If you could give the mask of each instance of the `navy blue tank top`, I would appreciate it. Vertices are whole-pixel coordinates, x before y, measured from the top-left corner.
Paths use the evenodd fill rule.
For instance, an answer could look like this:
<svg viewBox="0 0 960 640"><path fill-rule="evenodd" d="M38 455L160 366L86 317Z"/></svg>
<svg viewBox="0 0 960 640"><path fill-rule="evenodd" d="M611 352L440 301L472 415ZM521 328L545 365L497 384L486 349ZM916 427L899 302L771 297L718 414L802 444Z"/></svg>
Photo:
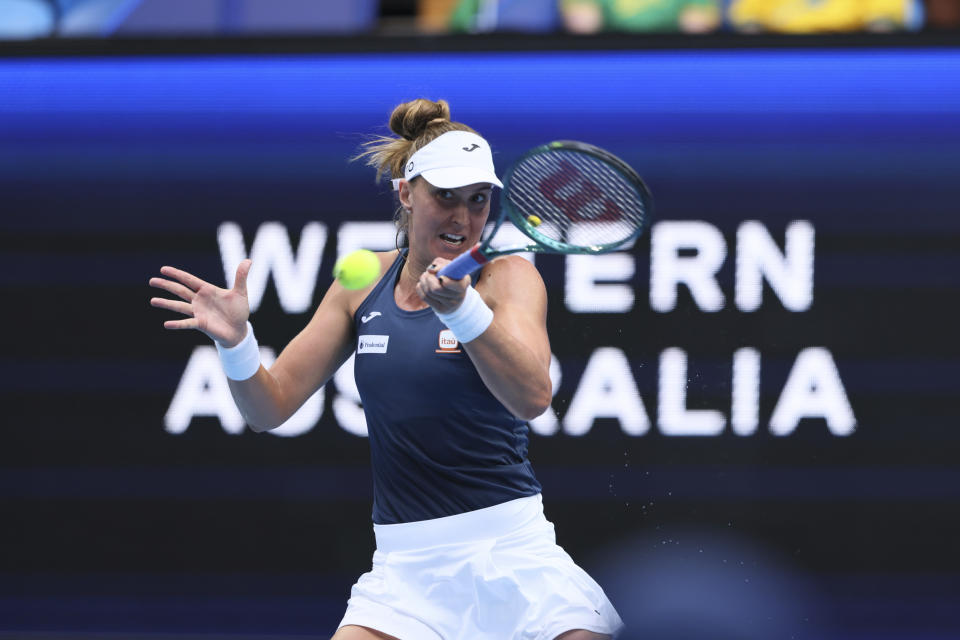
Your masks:
<svg viewBox="0 0 960 640"><path fill-rule="evenodd" d="M430 308L411 312L398 308L393 293L406 257L405 249L357 310L354 319L358 340L355 356L355 376L368 426L374 484L373 521L380 525L431 519L483 508L541 492L528 457L528 424L512 415L486 387L467 354Z"/></svg>

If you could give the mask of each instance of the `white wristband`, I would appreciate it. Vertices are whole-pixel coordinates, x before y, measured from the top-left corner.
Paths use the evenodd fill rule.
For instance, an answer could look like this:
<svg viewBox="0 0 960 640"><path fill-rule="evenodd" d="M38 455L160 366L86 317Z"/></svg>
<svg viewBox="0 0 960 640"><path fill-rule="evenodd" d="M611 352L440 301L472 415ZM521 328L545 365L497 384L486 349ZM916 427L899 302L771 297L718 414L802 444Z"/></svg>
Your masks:
<svg viewBox="0 0 960 640"><path fill-rule="evenodd" d="M225 374L229 379L238 381L245 380L253 376L260 369L260 360L259 347L253 332L253 328L249 320L246 324L246 335L237 345L228 348L221 346L219 342L215 342Z"/></svg>
<svg viewBox="0 0 960 640"><path fill-rule="evenodd" d="M478 292L473 287L469 287L463 301L457 309L450 313L435 313L439 318L454 334L459 343L466 343L472 341L484 332L489 326L493 319L493 312L486 304Z"/></svg>

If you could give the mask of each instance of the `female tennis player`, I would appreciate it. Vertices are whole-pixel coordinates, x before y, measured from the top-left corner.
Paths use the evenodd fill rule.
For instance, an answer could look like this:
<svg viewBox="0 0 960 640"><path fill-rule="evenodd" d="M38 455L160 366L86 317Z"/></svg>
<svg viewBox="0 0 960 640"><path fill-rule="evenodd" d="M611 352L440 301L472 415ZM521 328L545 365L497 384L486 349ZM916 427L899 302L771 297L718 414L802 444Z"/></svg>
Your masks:
<svg viewBox="0 0 960 640"><path fill-rule="evenodd" d="M269 370L261 366L245 291L250 261L239 264L233 289L223 290L181 270L165 266L151 284L182 299L152 298L152 305L184 314L186 318L164 322L167 329L198 329L216 341L235 401L254 431L267 430L283 423L354 353L356 379L367 420L374 478L373 517L376 545L371 569L356 582L334 640L398 639L403 640L594 640L616 636L623 622L601 589L556 543L553 526L544 516L539 485L527 456L529 420L545 411L551 400L545 288L537 270L520 256L503 256L490 261L475 275L456 280L437 275L442 266L478 242L490 211L492 188L503 186L496 175L488 143L468 126L452 121L446 101L415 100L394 108L389 128L399 136L374 139L362 155L379 175L390 173L398 193L398 250L380 253L381 273L377 280L362 290L347 290L334 281L308 325L286 347Z"/></svg>

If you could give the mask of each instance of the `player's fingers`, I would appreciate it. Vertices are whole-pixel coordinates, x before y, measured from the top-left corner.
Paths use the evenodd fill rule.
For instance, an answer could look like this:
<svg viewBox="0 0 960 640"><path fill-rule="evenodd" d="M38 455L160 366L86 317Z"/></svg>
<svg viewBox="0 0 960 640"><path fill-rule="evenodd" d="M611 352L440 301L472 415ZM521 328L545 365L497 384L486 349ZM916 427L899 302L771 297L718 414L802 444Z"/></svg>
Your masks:
<svg viewBox="0 0 960 640"><path fill-rule="evenodd" d="M447 259L439 257L435 257L432 262L432 263L428 269L428 271L435 274L440 272L449 265L451 261ZM448 276L443 276L444 279L448 278Z"/></svg>
<svg viewBox="0 0 960 640"><path fill-rule="evenodd" d="M199 329L199 322L194 318L186 318L188 319L174 320L169 320L164 322L164 328L173 330L192 329Z"/></svg>
<svg viewBox="0 0 960 640"><path fill-rule="evenodd" d="M245 259L238 265L236 273L234 288L236 292L244 297L247 297L247 278L252 265L252 260L248 259Z"/></svg>
<svg viewBox="0 0 960 640"><path fill-rule="evenodd" d="M425 273L418 284L421 290L421 297L429 301L444 301L450 297L450 291L444 288L443 283L435 274Z"/></svg>
<svg viewBox="0 0 960 640"><path fill-rule="evenodd" d="M436 311L442 313L449 313L457 309L462 302L462 297L456 297L447 295L440 292L432 292L422 296L423 300L432 307Z"/></svg>
<svg viewBox="0 0 960 640"><path fill-rule="evenodd" d="M454 280L448 277L443 277L440 282L445 290L456 291L462 294L466 291L467 287L469 287L471 282L471 275L467 275L459 280Z"/></svg>
<svg viewBox="0 0 960 640"><path fill-rule="evenodd" d="M445 258L439 257L435 257L429 269L432 269L438 271L444 267L452 261Z"/></svg>
<svg viewBox="0 0 960 640"><path fill-rule="evenodd" d="M154 277L149 280L149 285L152 287L162 289L187 301L192 301L195 296L195 292L182 284L167 279Z"/></svg>
<svg viewBox="0 0 960 640"><path fill-rule="evenodd" d="M161 274L175 279L183 284L191 290L196 291L202 286L207 283L199 278L189 273L171 266L163 266L160 270Z"/></svg>
<svg viewBox="0 0 960 640"><path fill-rule="evenodd" d="M458 305L462 300L469 285L469 276L465 276L462 280L451 280L445 277L436 280L431 293L439 300L446 304Z"/></svg>
<svg viewBox="0 0 960 640"><path fill-rule="evenodd" d="M444 303L444 299L440 293L442 289L435 277L425 274L416 285L416 290L421 299L431 306Z"/></svg>
<svg viewBox="0 0 960 640"><path fill-rule="evenodd" d="M191 304L185 302L163 298L154 297L150 302L152 306L184 314L184 315L193 316L193 309Z"/></svg>
<svg viewBox="0 0 960 640"><path fill-rule="evenodd" d="M454 286L450 286L450 281L446 278L440 278L433 273L425 272L417 283L420 289L421 297L429 298L432 300L446 302L462 298L465 293L465 289L455 285L460 281L453 281Z"/></svg>

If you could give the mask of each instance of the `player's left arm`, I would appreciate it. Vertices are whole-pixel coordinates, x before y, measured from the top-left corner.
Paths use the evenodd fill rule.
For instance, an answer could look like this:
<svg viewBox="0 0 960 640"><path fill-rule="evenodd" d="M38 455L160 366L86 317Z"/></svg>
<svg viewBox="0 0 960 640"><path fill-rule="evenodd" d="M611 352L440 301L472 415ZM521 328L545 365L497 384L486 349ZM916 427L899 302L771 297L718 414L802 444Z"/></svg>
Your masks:
<svg viewBox="0 0 960 640"><path fill-rule="evenodd" d="M546 325L547 296L544 284L537 269L527 261L517 256L506 256L490 261L479 274L476 289L486 304L493 312L493 321L479 336L463 345L485 384L497 399L518 418L529 420L542 414L549 407L552 397L552 386L549 374L551 354ZM438 283L442 290L436 294L462 294L470 281L468 276L459 282L444 278ZM436 269L442 268L444 261L437 259Z"/></svg>

